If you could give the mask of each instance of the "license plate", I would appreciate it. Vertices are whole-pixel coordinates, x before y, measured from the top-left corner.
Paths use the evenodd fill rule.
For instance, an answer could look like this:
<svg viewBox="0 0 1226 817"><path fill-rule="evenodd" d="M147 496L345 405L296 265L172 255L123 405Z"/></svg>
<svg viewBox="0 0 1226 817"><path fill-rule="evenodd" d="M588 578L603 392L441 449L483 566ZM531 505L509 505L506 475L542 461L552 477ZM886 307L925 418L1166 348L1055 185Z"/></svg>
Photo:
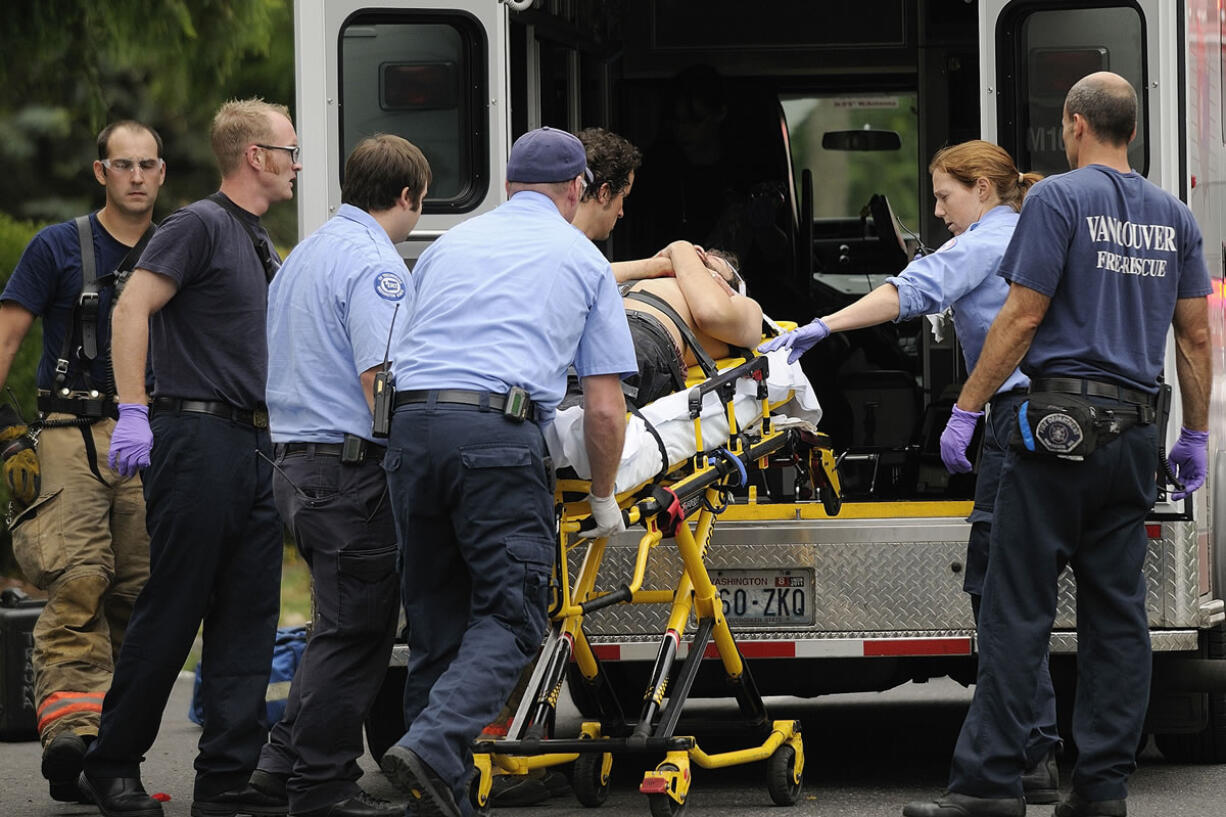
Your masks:
<svg viewBox="0 0 1226 817"><path fill-rule="evenodd" d="M778 628L815 624L813 596L814 571L810 569L782 569L728 569L711 571L712 581L718 589L725 617L732 626L766 626Z"/></svg>

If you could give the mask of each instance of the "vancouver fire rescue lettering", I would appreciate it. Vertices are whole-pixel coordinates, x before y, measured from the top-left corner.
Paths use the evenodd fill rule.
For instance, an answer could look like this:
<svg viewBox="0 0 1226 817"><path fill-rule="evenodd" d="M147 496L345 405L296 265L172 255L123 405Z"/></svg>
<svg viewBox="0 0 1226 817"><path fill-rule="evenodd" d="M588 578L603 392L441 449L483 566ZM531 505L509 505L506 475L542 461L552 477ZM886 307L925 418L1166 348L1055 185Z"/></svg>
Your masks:
<svg viewBox="0 0 1226 817"><path fill-rule="evenodd" d="M1146 251L1176 253L1175 229L1169 226L1154 224L1137 224L1106 216L1097 215L1085 217L1091 242L1109 242L1123 248ZM1097 254L1097 268L1124 274L1154 277L1165 277L1167 259L1135 257L1128 254L1099 250Z"/></svg>

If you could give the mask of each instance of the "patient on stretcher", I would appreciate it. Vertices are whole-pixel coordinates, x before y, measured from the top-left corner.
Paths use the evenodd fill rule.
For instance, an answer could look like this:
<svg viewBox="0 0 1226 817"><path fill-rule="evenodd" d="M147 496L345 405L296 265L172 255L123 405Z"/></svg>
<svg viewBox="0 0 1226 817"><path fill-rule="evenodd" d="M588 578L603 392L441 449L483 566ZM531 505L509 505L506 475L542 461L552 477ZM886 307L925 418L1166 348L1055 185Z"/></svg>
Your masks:
<svg viewBox="0 0 1226 817"><path fill-rule="evenodd" d="M705 251L686 241L675 241L659 253L671 262L673 275L625 282L622 293L638 362L638 374L626 379L627 397L639 408L667 394L685 389L686 368L698 364L708 376L714 373L713 360L731 356L733 348L748 349L760 342L762 331L762 310L758 303L745 295L744 283L736 271L734 258L717 250Z"/></svg>
<svg viewBox="0 0 1226 817"><path fill-rule="evenodd" d="M728 407L714 391L703 397L700 416L701 440L696 439L695 424L689 413L689 392L682 390L667 395L645 406L629 418L614 492L619 495L636 487L701 450L710 451L726 444L730 434L727 413ZM821 418L821 409L812 386L798 363L787 363L787 349L766 354L770 367L765 382L772 421L776 429L792 425L813 432ZM558 411L553 422L542 428L554 467L560 471L567 469L580 479L589 479L591 472L584 441L582 406L575 405ZM736 381L735 395L730 402L735 415L738 429L752 429L761 418L763 407L756 380L743 378ZM724 371L743 361L737 358L717 362Z"/></svg>

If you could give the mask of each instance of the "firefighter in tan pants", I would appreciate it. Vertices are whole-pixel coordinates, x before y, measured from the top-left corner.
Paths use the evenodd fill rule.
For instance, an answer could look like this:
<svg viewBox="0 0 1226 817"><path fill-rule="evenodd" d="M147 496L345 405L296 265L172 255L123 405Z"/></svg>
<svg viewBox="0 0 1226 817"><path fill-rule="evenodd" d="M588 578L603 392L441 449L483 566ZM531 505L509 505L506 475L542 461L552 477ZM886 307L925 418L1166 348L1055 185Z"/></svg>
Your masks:
<svg viewBox="0 0 1226 817"><path fill-rule="evenodd" d="M38 370L39 421L32 435L10 404L0 405L0 453L10 496L9 523L16 558L27 579L48 593L48 601L34 629L34 660L38 726L43 753L41 768L53 799L71 802L83 800L76 783L87 744L97 733L102 703L131 611L150 569L141 477L124 478L106 465L116 411L109 364L109 315L115 292L114 272L132 268L151 224L153 205L165 176L161 139L148 126L128 121L107 126L98 137L99 157L92 168L107 197L103 208L89 216L44 228L29 244L0 297L0 384L7 380L15 353L37 317L43 318L43 351Z"/></svg>

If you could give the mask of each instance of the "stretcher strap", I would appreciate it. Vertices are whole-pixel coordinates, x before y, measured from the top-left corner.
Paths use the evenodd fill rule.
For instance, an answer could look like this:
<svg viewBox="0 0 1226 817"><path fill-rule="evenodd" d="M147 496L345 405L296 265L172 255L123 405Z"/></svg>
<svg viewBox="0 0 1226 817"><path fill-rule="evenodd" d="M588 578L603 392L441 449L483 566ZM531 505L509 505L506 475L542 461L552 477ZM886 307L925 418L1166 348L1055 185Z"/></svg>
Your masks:
<svg viewBox="0 0 1226 817"><path fill-rule="evenodd" d="M632 291L626 294L625 298L642 302L651 306L667 316L671 320L694 355L698 363L707 377L711 377L717 374L718 370L714 361L708 352L703 348L690 328L675 310L663 299L653 293L642 291Z"/></svg>
<svg viewBox="0 0 1226 817"><path fill-rule="evenodd" d="M730 483L727 487L735 487L747 485L748 481L747 471L742 460L726 448L720 448L713 451L708 459L709 464L715 464L720 457L734 465L739 475L739 480L735 483Z"/></svg>
<svg viewBox="0 0 1226 817"><path fill-rule="evenodd" d="M641 412L637 406L628 403L627 408L632 414L642 420L645 428L653 438L657 445L661 456L661 466L659 471L652 479L653 484L658 483L668 473L670 465L667 449L662 437L654 426Z"/></svg>
<svg viewBox="0 0 1226 817"><path fill-rule="evenodd" d="M684 519L684 510L680 500L675 492L669 487L662 485L657 485L653 490L652 495L653 499L661 509L659 526L664 535L670 537L674 535L677 528Z"/></svg>

